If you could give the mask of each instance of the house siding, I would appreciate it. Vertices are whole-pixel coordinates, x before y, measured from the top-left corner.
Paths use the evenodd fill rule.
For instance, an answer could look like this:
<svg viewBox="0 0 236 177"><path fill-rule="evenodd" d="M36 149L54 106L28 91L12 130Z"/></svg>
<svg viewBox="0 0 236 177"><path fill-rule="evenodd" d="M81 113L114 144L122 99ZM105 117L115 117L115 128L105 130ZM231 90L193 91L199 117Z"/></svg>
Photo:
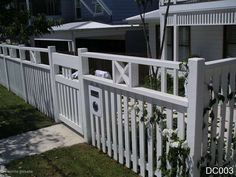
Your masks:
<svg viewBox="0 0 236 177"><path fill-rule="evenodd" d="M103 14L95 16L89 12L87 8L81 3L81 19L79 20L84 21L95 21L107 23L110 23L111 19L109 15L105 12L103 12ZM84 0L84 1L89 8L94 12L95 10L94 4L92 0Z"/></svg>
<svg viewBox="0 0 236 177"><path fill-rule="evenodd" d="M81 4L81 13L82 19L80 19L85 21L89 20L96 21L107 23L112 23L116 24L121 23L125 23L124 20L125 18L139 14L139 11L137 5L134 0L118 0L120 1L114 0L103 0L103 1L106 5L112 12L112 16L109 15L104 11L103 15L95 16L92 15L82 3ZM153 9L158 9L158 0L157 2L153 2L153 4L148 7L148 11L155 10ZM94 11L94 5L92 2L92 0L84 0L86 3L90 8L90 9Z"/></svg>
<svg viewBox="0 0 236 177"><path fill-rule="evenodd" d="M61 0L61 15L65 22L74 21L75 17L75 11L74 0Z"/></svg>
<svg viewBox="0 0 236 177"><path fill-rule="evenodd" d="M219 59L223 58L223 26L198 26L196 27L191 27L191 54L194 55L198 55L198 56L206 59L206 61L210 61L212 60Z"/></svg>
<svg viewBox="0 0 236 177"><path fill-rule="evenodd" d="M120 22L124 19L131 16L139 14L138 13L138 9L136 4L134 0L120 0L118 1L112 1L112 5L113 21L116 22Z"/></svg>

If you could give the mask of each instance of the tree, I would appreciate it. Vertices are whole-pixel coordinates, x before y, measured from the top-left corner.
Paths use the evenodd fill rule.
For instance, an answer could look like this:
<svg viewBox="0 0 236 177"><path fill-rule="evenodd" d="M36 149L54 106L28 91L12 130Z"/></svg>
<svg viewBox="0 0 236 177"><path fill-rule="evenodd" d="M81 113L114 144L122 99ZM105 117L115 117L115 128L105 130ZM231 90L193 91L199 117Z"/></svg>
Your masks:
<svg viewBox="0 0 236 177"><path fill-rule="evenodd" d="M137 4L139 10L139 14L141 19L142 27L145 40L147 47L147 55L150 59L151 58L153 57L151 51L150 43L149 40L148 31L146 23L146 19L145 17L147 10L148 6L152 4L153 0L135 0L135 1Z"/></svg>
<svg viewBox="0 0 236 177"><path fill-rule="evenodd" d="M135 1L137 4L139 10L139 14L140 16L143 29L143 32L146 43L147 49L147 55L149 58L153 58L153 56L151 50L150 42L147 28L145 16L149 6L150 4L151 6L154 0L135 0ZM164 26L163 30L162 42L159 55L158 57L161 58L162 56L164 45L164 41L166 33L167 27L167 20L169 12L170 2L170 0L168 0L167 7L165 15ZM154 66L151 66L150 71L151 75L148 78L148 83L151 85L157 86L158 85L157 82L158 68L155 69ZM155 88L153 89L158 89L156 88Z"/></svg>
<svg viewBox="0 0 236 177"><path fill-rule="evenodd" d="M166 33L167 27L167 21L169 13L169 9L171 0L168 0L166 11L164 21L164 29L162 37L162 41L160 51L160 58L162 56L164 45Z"/></svg>
<svg viewBox="0 0 236 177"><path fill-rule="evenodd" d="M39 14L35 16L32 15L30 11L20 9L19 7L18 0L1 0L0 7L0 40L3 41L9 40L12 43L24 44L28 44L31 37L34 36L39 36L43 34L50 33L52 30L52 26L59 25L61 21L52 20L48 20L44 14Z"/></svg>
<svg viewBox="0 0 236 177"><path fill-rule="evenodd" d="M140 16L143 29L145 41L146 41L147 49L147 54L149 58L151 58L153 57L151 51L150 43L149 39L148 32L147 28L145 14L146 16L147 9L149 5L152 5L153 0L135 0L135 1L137 4L139 10L139 14ZM168 17L170 4L171 0L168 0L167 7L165 15L164 24L164 29L162 39L162 43L161 45L159 57L161 57L163 50L164 42L167 26L167 19Z"/></svg>

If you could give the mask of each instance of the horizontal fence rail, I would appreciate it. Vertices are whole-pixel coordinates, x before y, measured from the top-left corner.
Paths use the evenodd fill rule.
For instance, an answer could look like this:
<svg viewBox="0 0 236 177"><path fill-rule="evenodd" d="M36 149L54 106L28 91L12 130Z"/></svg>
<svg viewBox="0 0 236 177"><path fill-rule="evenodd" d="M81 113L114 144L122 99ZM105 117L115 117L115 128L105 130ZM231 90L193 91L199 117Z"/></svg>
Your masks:
<svg viewBox="0 0 236 177"><path fill-rule="evenodd" d="M161 69L168 70L168 72L157 72L160 77L160 91L166 93L169 87L169 92L173 93L175 95L179 95L179 76L181 75L180 66L181 62L168 61L164 61L155 59L150 59L138 57L125 56L108 54L96 53L91 52L81 53L81 57L103 60L111 61L112 63L112 76L113 83L124 84L124 85L129 87L138 86L139 84L139 66L141 65L155 67L155 69L159 71ZM171 80L168 84L167 80L167 76L172 77L172 82ZM154 77L152 77L148 79L152 79ZM167 74L170 73L169 75Z"/></svg>

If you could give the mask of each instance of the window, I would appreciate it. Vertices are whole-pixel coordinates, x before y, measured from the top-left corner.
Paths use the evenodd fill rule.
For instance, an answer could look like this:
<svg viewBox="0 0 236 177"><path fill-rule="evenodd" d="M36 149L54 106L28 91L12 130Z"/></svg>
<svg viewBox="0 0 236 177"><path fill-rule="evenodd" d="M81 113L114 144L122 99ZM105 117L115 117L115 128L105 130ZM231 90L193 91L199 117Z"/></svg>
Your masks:
<svg viewBox="0 0 236 177"><path fill-rule="evenodd" d="M180 61L184 59L189 58L190 54L190 27L179 27L179 55L178 60ZM167 27L166 33L167 37L167 60L173 60L174 56L173 57L174 51L174 28L172 27ZM156 39L157 41L157 56L161 55L160 54L160 44L159 44L161 39L160 38L160 27L156 27L156 34L158 34Z"/></svg>
<svg viewBox="0 0 236 177"><path fill-rule="evenodd" d="M179 27L179 59L180 61L184 59L186 59L190 57L190 27Z"/></svg>
<svg viewBox="0 0 236 177"><path fill-rule="evenodd" d="M94 5L94 9L95 15L99 15L103 14L103 8L97 1L93 1Z"/></svg>
<svg viewBox="0 0 236 177"><path fill-rule="evenodd" d="M173 27L167 27L166 34L167 32L167 60L173 60Z"/></svg>
<svg viewBox="0 0 236 177"><path fill-rule="evenodd" d="M225 26L224 31L224 57L236 57L236 26Z"/></svg>
<svg viewBox="0 0 236 177"><path fill-rule="evenodd" d="M76 0L76 18L79 19L81 18L81 4L80 0Z"/></svg>
<svg viewBox="0 0 236 177"><path fill-rule="evenodd" d="M156 57L159 58L160 56L160 40L161 42L160 37L160 26L158 25L156 25Z"/></svg>

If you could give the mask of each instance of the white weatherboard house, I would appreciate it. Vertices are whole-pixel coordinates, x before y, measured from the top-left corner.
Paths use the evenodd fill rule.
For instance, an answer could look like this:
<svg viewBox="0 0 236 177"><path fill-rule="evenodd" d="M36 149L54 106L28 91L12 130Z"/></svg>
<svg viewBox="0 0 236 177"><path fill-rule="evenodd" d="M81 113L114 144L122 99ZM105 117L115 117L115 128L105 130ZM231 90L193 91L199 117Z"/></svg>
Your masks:
<svg viewBox="0 0 236 177"><path fill-rule="evenodd" d="M168 26L165 40L164 51L162 58L163 59L178 61L194 56L204 58L208 61L236 56L236 1L234 0L171 0L171 3L168 16L167 25ZM160 5L159 9L146 14L146 21L149 26L149 33L152 52L153 57L158 57L159 48L164 25L164 17L166 12L168 0L160 0ZM140 23L140 16L135 16L125 19L130 23Z"/></svg>

